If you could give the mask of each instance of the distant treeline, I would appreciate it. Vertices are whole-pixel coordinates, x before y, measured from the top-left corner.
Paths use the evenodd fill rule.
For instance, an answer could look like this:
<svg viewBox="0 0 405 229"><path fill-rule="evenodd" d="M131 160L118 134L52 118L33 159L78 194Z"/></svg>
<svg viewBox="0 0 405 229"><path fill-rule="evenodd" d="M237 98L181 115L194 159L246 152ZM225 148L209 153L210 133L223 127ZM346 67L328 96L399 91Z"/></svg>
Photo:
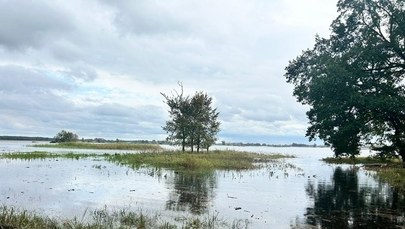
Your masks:
<svg viewBox="0 0 405 229"><path fill-rule="evenodd" d="M35 137L19 136L0 136L0 140L10 140L27 141L49 141L53 140L53 138L45 137Z"/></svg>
<svg viewBox="0 0 405 229"><path fill-rule="evenodd" d="M291 143L293 144L275 144L257 143L241 143L243 142L235 143L230 142L232 143L221 141L223 142L218 145L235 146L259 146L278 147L325 147L325 145L309 144Z"/></svg>
<svg viewBox="0 0 405 229"><path fill-rule="evenodd" d="M104 143L121 142L129 143L148 144L169 144L169 142L160 140L122 140L118 139L114 140L108 140L103 138L99 138L89 139L82 138L78 140L84 142ZM27 141L53 141L54 139L55 138L47 137L38 137L18 136L0 136L0 140L6 140Z"/></svg>
<svg viewBox="0 0 405 229"><path fill-rule="evenodd" d="M217 145L238 146L257 146L280 147L325 147L325 145L309 144L301 144L297 143L287 144L277 144L255 143L247 143L237 142L239 143L221 141L223 142L215 144ZM82 138L78 140L84 142L105 143L120 142L140 144L154 144L169 145L174 144L168 141L162 140L119 140L121 139L110 140L102 138L86 139ZM0 140L7 140L30 141L51 141L55 138L45 137L38 137L16 136L0 136Z"/></svg>

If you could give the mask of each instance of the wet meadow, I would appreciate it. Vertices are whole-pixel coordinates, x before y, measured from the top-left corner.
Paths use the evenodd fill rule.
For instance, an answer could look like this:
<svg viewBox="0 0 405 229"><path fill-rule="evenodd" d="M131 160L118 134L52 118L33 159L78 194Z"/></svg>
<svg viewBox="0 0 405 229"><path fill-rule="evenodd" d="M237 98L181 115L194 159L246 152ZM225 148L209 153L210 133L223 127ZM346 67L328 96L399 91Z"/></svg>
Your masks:
<svg viewBox="0 0 405 229"><path fill-rule="evenodd" d="M182 155L171 146L163 146L148 153L141 150L125 149L116 150L108 149L82 149L49 147L45 145L34 147L32 142L10 141L2 141L0 145L0 224L34 228L150 228L338 228L403 228L405 224L405 200L404 193L393 187L377 176L375 171L366 169L362 164L329 164L320 159L334 155L328 148L281 147L233 147L218 146L209 154L194 155L188 154ZM362 155L367 156L369 150L363 150Z"/></svg>

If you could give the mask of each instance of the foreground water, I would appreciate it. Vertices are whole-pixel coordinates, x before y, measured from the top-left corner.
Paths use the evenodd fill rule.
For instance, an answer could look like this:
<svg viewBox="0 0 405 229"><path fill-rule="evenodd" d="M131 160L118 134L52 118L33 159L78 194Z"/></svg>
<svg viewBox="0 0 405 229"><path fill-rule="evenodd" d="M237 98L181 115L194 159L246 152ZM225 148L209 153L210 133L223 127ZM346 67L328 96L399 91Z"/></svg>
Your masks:
<svg viewBox="0 0 405 229"><path fill-rule="evenodd" d="M251 228L281 228L300 227L308 225L325 228L348 228L352 227L377 228L397 228L405 227L405 200L404 196L378 180L373 172L365 171L362 167L344 166L334 166L323 163L318 159L333 155L329 148L301 148L245 147L227 147L238 150L266 153L281 153L295 155L296 158L283 160L257 170L245 171L218 171L201 174L191 174L168 170L158 170L146 167L136 170L94 158L76 160L60 159L35 160L29 161L0 159L0 204L34 211L40 214L61 218L82 217L86 212L107 207L110 210L127 209L152 214L158 214L164 221L176 218L179 222L192 216L217 215L227 221L246 220ZM0 153L40 150L29 146L31 142L12 142L0 141ZM105 153L104 151L74 150L78 152ZM46 149L53 152L64 152L73 150ZM363 154L369 153L364 149Z"/></svg>

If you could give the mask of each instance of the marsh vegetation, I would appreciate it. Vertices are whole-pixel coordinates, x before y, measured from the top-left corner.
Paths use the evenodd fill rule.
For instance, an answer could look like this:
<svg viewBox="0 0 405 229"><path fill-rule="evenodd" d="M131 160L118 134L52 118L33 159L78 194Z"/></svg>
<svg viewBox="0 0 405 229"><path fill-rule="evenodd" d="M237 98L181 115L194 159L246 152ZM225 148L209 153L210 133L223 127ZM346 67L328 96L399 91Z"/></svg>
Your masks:
<svg viewBox="0 0 405 229"><path fill-rule="evenodd" d="M42 229L46 228L61 229L103 229L118 228L122 229L139 228L173 229L180 228L184 229L207 228L232 228L236 229L241 228L245 228L249 225L246 221L240 220L236 220L232 222L228 222L217 215L209 215L205 217L178 218L176 223L170 222L160 219L159 214L146 215L141 212L136 212L124 210L110 211L106 208L89 212L85 211L84 215L79 218L68 219L60 218L58 219L45 216L24 210L20 211L3 205L0 209L0 228L19 228Z"/></svg>
<svg viewBox="0 0 405 229"><path fill-rule="evenodd" d="M336 164L343 164L364 165L365 169L376 171L376 175L383 181L388 183L393 187L404 193L405 193L405 169L401 166L403 165L401 160L397 158L390 158L368 157L355 157L357 158L348 157L332 158L328 157L328 158L321 159L327 163Z"/></svg>
<svg viewBox="0 0 405 229"><path fill-rule="evenodd" d="M38 159L55 158L78 159L91 157L96 158L103 158L109 161L132 167L148 166L160 168L190 170L232 170L253 169L258 168L260 164L272 162L277 159L288 158L292 158L293 156L278 154L263 154L246 152L228 151L223 151L217 150L207 153L190 153L178 151L172 151L141 153L109 154L96 154L74 153L51 153L44 151L27 152L7 153L0 155L1 158L16 159L31 160Z"/></svg>

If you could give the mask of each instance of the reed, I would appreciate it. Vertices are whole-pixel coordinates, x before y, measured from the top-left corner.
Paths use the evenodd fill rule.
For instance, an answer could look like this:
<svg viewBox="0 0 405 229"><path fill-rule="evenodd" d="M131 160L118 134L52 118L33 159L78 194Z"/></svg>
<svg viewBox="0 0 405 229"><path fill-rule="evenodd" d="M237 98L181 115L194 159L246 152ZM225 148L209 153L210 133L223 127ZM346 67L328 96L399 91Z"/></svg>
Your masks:
<svg viewBox="0 0 405 229"><path fill-rule="evenodd" d="M321 159L327 163L336 164L362 164L366 169L376 171L376 177L392 186L393 187L402 192L405 193L405 168L403 168L400 160L396 158L387 158L389 159L370 157L358 157L354 158L327 158Z"/></svg>
<svg viewBox="0 0 405 229"><path fill-rule="evenodd" d="M62 229L104 229L117 228L124 229L135 228L152 229L156 228L161 229L173 229L180 228L188 229L211 228L248 228L248 221L236 220L232 222L228 222L219 217L218 214L214 215L208 215L197 217L186 217L181 221L174 219L171 221L164 221L159 218L160 214L150 215L143 214L142 211L136 212L124 210L120 210L111 212L106 209L95 210L90 212L86 211L79 221L79 218L67 219L59 218L57 219L44 216L24 210L18 211L11 207L3 206L0 209L0 228L20 228L41 229L45 228Z"/></svg>

